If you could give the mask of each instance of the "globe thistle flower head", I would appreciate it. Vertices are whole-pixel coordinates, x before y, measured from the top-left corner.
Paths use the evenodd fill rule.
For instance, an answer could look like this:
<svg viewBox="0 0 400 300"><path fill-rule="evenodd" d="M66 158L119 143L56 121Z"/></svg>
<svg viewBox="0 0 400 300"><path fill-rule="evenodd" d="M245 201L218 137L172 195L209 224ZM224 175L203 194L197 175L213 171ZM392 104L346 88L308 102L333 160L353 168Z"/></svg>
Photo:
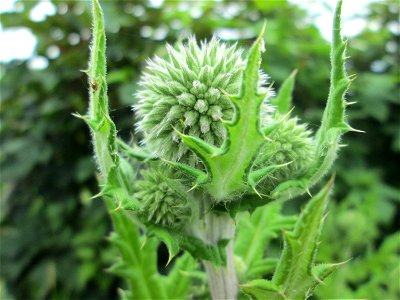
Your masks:
<svg viewBox="0 0 400 300"><path fill-rule="evenodd" d="M265 189L269 191L273 188L272 184L276 184L289 179L294 179L302 174L311 165L313 156L313 141L311 137L311 132L302 124L298 124L298 118L292 118L281 122L278 128L268 137L268 141L263 145L255 162L255 166L258 168L266 167L270 165L281 165L287 163L287 165L279 168L273 173L271 177L267 177L264 181L260 183L260 191L266 192Z"/></svg>
<svg viewBox="0 0 400 300"><path fill-rule="evenodd" d="M140 120L137 128L144 133L145 137L144 141L157 155L170 160L196 165L198 160L181 141L177 131L200 138L213 145L220 146L225 138L227 132L221 120L229 120L233 117L234 111L232 104L222 91L232 94L238 94L244 64L241 51L235 45L229 46L221 42L214 37L208 42L204 42L198 45L194 37L190 37L186 44L179 44L174 48L167 44L167 55L165 59L158 57L148 61L148 65L141 79L139 92L137 94L139 101L136 109Z"/></svg>
<svg viewBox="0 0 400 300"><path fill-rule="evenodd" d="M148 170L143 172L142 171L143 179L137 183L138 192L136 192L134 196L140 201L141 207L138 215L146 222L156 224L165 227L178 229L182 227L191 219L191 209L189 205L189 200L178 189L179 184L172 180L165 177L160 171L152 170Z"/></svg>

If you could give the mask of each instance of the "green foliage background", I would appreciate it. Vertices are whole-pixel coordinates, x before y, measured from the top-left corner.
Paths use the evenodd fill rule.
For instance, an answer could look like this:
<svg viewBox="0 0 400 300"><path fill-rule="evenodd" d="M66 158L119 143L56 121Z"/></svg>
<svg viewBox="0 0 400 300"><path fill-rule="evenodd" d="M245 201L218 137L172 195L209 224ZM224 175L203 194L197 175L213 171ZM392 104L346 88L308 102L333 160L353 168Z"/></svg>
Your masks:
<svg viewBox="0 0 400 300"><path fill-rule="evenodd" d="M41 23L30 21L29 13L37 1L16 1L21 11L1 14L2 28L28 27L38 40L36 54L47 58L49 46L60 48L60 57L48 58L49 64L45 70L31 70L26 60L1 64L1 124L1 167L0 236L1 240L0 299L115 299L119 280L103 271L112 263L115 253L105 238L110 230L110 222L102 201L90 198L97 193L94 166L87 127L71 113L85 113L87 105L87 78L80 70L87 68L90 31L90 3L86 1L53 1L58 12ZM319 254L319 261L340 262L352 259L329 278L327 284L317 288L315 298L345 298L400 299L399 274L400 238L398 228L400 194L399 189L398 162L400 147L399 50L400 32L392 29L400 10L396 1L378 1L370 5L366 18L370 26L349 41L349 74L357 74L348 96L350 100L359 102L348 110L352 126L367 134L347 134L343 142L350 145L342 149L335 168L337 175L334 199L331 204ZM148 1L103 1L108 41L108 78L112 115L121 136L127 139L139 139L133 133L134 116L131 110L139 76L147 58L156 54L163 55L165 42L173 43L193 31L200 40L226 28L232 28L231 35L237 37L240 45L247 47L259 31L263 19L267 17L266 50L263 59L263 67L278 87L294 68L299 70L294 95L296 110L313 130L318 126L327 95L329 82L329 44L321 36L317 28L309 24L307 12L286 1L241 1L201 2L165 1L162 6L153 6ZM304 204L304 198L286 203L283 210L290 215ZM269 246L271 255L278 255L281 245L276 241ZM165 259L165 248L159 248L160 266ZM78 44L70 42L79 35Z"/></svg>

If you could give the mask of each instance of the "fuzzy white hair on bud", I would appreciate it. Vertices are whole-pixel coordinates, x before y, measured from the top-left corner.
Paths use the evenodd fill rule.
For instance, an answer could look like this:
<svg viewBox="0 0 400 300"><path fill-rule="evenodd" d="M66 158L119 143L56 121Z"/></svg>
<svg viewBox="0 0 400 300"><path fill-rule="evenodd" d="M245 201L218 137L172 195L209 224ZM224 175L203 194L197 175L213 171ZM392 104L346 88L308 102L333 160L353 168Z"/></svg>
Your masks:
<svg viewBox="0 0 400 300"><path fill-rule="evenodd" d="M136 96L139 100L135 108L140 120L136 128L145 134L144 143L156 154L168 160L194 164L199 162L198 158L181 142L176 132L176 128L182 133L197 137L209 142L216 146L221 146L226 136L226 130L221 120L231 120L235 111L228 97L221 93L221 89L228 94L235 94L239 92L244 65L242 57L242 50L235 45L229 46L214 37L208 42L204 41L198 45L194 37L190 37L186 43L173 46L167 45L167 54L165 58L156 57L147 62L147 67L141 78L139 91Z"/></svg>

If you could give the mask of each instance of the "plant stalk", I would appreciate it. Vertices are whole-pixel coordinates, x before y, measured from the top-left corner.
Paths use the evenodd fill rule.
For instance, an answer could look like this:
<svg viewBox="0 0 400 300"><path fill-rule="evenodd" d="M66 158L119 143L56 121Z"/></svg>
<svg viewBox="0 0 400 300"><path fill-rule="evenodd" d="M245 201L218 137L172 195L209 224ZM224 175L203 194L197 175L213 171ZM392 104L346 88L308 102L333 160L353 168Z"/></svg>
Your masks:
<svg viewBox="0 0 400 300"><path fill-rule="evenodd" d="M222 239L231 239L225 249L227 262L226 266L216 266L208 261L203 261L203 262L208 278L210 292L213 300L228 299L236 299L238 288L238 284L237 277L234 265L234 247L235 223L227 213L219 214L209 213L206 217L206 235L205 237L209 243L215 244Z"/></svg>

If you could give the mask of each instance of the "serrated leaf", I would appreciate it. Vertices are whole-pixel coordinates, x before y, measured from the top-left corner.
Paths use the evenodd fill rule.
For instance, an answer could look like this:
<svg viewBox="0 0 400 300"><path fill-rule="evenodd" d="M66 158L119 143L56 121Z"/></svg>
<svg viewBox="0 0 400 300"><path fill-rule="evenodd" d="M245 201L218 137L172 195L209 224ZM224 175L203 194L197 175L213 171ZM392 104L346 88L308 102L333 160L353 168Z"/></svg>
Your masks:
<svg viewBox="0 0 400 300"><path fill-rule="evenodd" d="M333 184L333 177L327 185L314 197L310 201L305 208L297 221L293 232L285 232L284 237L285 239L284 248L274 275L272 281L275 285L279 287L280 292L285 295L288 299L292 299L303 298L311 292L314 287L318 284L320 280L313 271L321 231L323 223L325 210Z"/></svg>
<svg viewBox="0 0 400 300"><path fill-rule="evenodd" d="M260 92L259 87L259 68L261 60L261 53L263 50L263 37L265 29L265 23L262 30L249 52L243 76L240 95L230 97L236 108L235 122L227 125L227 137L223 146L224 151L208 160L206 166L212 180L205 185L208 192L216 199L222 201L227 201L233 194L252 189L247 184L247 175L253 163L254 158L260 147L265 140L264 136L261 132L259 122L261 104L264 100L267 92ZM251 147L243 147L243 145L251 145Z"/></svg>
<svg viewBox="0 0 400 300"><path fill-rule="evenodd" d="M316 161L311 180L311 184L316 182L328 171L336 157L337 152L341 135L346 132L352 130L346 120L345 109L346 105L345 96L351 82L346 73L345 67L346 43L342 41L341 30L341 13L342 1L338 0L334 16L333 29L330 58L331 58L331 73L329 94L321 125L316 135Z"/></svg>
<svg viewBox="0 0 400 300"><path fill-rule="evenodd" d="M215 156L221 153L221 152L220 148L214 146L206 142L201 139L194 136L184 135L186 134L179 133L181 139L186 146L193 151L206 163L208 162L208 158L211 157Z"/></svg>
<svg viewBox="0 0 400 300"><path fill-rule="evenodd" d="M346 73L345 66L345 57L346 43L342 41L341 32L341 13L342 1L339 0L335 10L333 25L333 35L331 46L331 76L329 93L320 128L316 134L314 142L314 152L315 154L314 161L307 172L302 178L281 183L272 193L272 198L283 201L308 192L309 188L319 181L330 169L337 156L341 136L348 131L355 131L347 124L345 111L346 103L344 98L351 82Z"/></svg>
<svg viewBox="0 0 400 300"><path fill-rule="evenodd" d="M190 177L195 178L195 185L199 185L204 184L209 181L209 175L206 173L200 170L185 164L170 161L162 159L164 160L162 161L169 165L182 172Z"/></svg>
<svg viewBox="0 0 400 300"><path fill-rule="evenodd" d="M168 299L165 289L162 283L162 276L158 273L157 266L157 252L158 242L153 239L149 240L142 244L142 239L139 234L139 228L130 218L120 211L116 212L114 210L111 214L115 231L110 237L110 241L118 248L121 258L118 263L110 268L111 271L123 277L129 285L130 295L132 295L132 299ZM109 198L108 202L112 201Z"/></svg>
<svg viewBox="0 0 400 300"><path fill-rule="evenodd" d="M100 180L104 188L102 193L112 219L115 232L109 239L118 249L122 259L110 269L124 277L128 283L130 291L123 297L131 299L168 299L167 295L157 268L157 257L156 257L158 242L152 241L147 242L142 249L140 242L139 228L124 212L115 210L116 204L125 205L131 205L136 209L136 204L131 195L131 189L134 178L132 168L119 156L117 146L116 127L109 115L106 78L106 55L105 51L106 43L103 13L98 0L92 0L93 8L92 12L93 20L93 35L88 73L89 77L89 91L90 101L87 119L91 129L95 155L101 176Z"/></svg>
<svg viewBox="0 0 400 300"><path fill-rule="evenodd" d="M109 117L109 113L106 78L106 55L105 51L106 43L104 21L103 14L100 6L98 0L94 0L92 13L93 19L93 35L88 72L89 78L89 89L90 103L89 101L88 123L91 124L93 142L98 166L103 177L106 178L109 170L113 167L118 164L118 155L116 151L116 130L115 125Z"/></svg>
<svg viewBox="0 0 400 300"><path fill-rule="evenodd" d="M264 42L263 37L265 33L266 23L264 22L262 29L257 39L254 43L251 48L247 59L248 61L246 65L245 69L243 73L243 82L241 86L241 92L238 101L239 104L245 96L255 96L259 95L258 83L259 77L259 68L261 61L261 54L264 50Z"/></svg>

